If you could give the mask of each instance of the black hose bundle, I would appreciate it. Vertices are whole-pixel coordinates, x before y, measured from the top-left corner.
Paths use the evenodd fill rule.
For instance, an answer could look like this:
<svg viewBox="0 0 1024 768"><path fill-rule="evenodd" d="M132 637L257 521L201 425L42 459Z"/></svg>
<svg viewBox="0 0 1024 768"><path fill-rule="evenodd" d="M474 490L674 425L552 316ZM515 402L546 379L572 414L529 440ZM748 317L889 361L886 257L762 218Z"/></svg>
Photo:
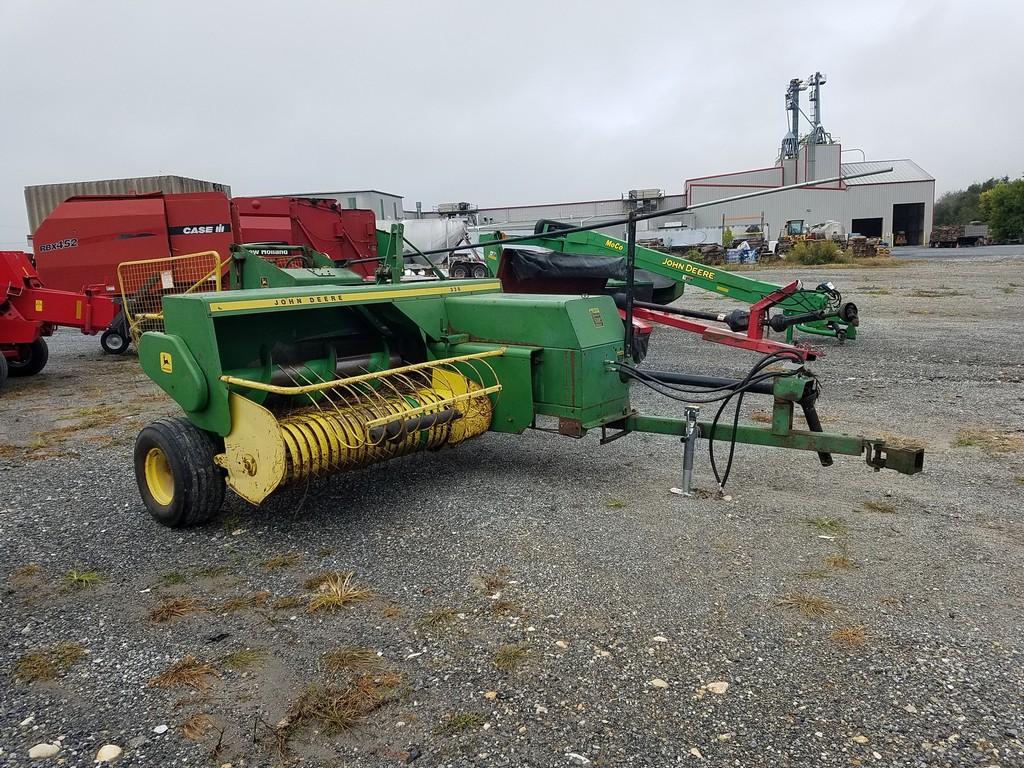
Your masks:
<svg viewBox="0 0 1024 768"><path fill-rule="evenodd" d="M762 382L795 375L799 370L764 372L767 367L778 362L803 362L799 354L789 349L764 355L748 372L743 378L725 385L713 387L689 387L663 381L627 363L618 363L617 367L622 375L635 381L670 399L691 404L698 403L704 404L717 402L721 403L712 422L711 433L707 436L709 447L709 456L712 469L720 490L723 491L732 469L736 442L736 432L744 394ZM720 474L716 463L714 449L714 435L723 414L735 397L735 403L728 457L724 472ZM712 395L708 397L695 397L691 395Z"/></svg>

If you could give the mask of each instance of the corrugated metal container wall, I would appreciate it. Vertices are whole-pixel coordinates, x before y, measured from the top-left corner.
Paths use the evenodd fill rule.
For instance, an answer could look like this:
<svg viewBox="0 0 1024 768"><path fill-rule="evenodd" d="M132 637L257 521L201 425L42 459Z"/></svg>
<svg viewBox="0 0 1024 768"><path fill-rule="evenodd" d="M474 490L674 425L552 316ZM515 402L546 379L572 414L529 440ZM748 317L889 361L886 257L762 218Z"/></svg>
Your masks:
<svg viewBox="0 0 1024 768"><path fill-rule="evenodd" d="M204 192L221 192L230 198L231 192L230 186L222 184L180 176L158 176L75 182L28 186L24 188L30 231L34 233L42 221L61 203L70 197L80 195L119 195L135 193L141 194L154 192L175 193Z"/></svg>

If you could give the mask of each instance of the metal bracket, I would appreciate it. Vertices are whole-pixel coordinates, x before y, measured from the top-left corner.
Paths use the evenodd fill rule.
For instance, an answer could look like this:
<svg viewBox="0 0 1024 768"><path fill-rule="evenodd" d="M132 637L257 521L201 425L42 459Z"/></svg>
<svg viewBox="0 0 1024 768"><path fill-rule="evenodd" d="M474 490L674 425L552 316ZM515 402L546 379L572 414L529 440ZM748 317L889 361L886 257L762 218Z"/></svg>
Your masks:
<svg viewBox="0 0 1024 768"><path fill-rule="evenodd" d="M671 493L687 497L695 496L692 487L693 464L696 447L696 441L699 436L700 432L697 422L700 410L698 406L686 406L684 411L685 419L685 429L684 436L681 440L684 449L681 482L681 487L669 489Z"/></svg>

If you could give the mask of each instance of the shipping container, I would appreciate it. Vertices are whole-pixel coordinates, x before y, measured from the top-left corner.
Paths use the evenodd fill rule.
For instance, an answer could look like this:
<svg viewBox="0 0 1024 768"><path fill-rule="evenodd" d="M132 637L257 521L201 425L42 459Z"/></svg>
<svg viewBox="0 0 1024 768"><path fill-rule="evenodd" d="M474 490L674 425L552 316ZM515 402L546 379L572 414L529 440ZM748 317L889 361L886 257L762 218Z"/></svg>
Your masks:
<svg viewBox="0 0 1024 768"><path fill-rule="evenodd" d="M30 232L34 233L42 221L61 203L72 196L91 195L112 195L143 194L155 192L173 193L220 192L229 198L231 194L230 186L213 182L173 175L88 181L25 186L25 196Z"/></svg>

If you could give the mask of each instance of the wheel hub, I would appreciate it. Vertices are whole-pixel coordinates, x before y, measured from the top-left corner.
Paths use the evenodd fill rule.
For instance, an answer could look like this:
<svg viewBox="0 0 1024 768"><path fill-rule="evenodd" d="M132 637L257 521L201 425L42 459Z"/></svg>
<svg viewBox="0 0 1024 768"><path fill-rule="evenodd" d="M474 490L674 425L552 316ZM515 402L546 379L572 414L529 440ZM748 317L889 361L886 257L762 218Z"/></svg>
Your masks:
<svg viewBox="0 0 1024 768"><path fill-rule="evenodd" d="M155 501L164 506L168 506L173 499L174 491L174 485L173 476L166 455L160 448L151 447L145 458L145 479L150 493Z"/></svg>

